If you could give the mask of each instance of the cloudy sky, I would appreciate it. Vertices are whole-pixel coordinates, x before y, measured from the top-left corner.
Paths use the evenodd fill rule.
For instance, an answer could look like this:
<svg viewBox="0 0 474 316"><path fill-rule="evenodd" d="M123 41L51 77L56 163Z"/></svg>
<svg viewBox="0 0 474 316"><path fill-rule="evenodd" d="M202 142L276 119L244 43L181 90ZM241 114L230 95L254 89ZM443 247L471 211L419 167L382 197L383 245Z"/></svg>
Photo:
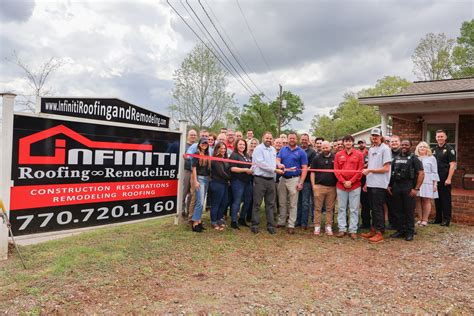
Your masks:
<svg viewBox="0 0 474 316"><path fill-rule="evenodd" d="M279 82L286 89L300 95L305 103L304 121L293 125L298 129L308 129L314 114L327 113L341 102L344 93L374 85L376 81L386 75L397 75L413 81L411 55L420 39L430 32L444 33L453 38L457 37L462 22L474 18L474 0L413 0L409 1L359 0L238 0L201 0L202 4L223 34L230 38L235 54L239 56L257 87L272 99L276 98ZM0 91L30 92L24 74L12 61L14 51L33 69L53 56L61 58L65 65L50 78L48 85L56 96L116 97L167 115L171 99L173 73L185 57L199 41L164 0L123 1L101 0L62 1L0 0ZM191 9L184 0L169 0L172 4L198 32L197 27L188 15L192 8L211 31L212 27L197 0L188 0ZM235 93L238 105L248 101L249 94L233 77L229 77L229 91ZM263 59L245 23L244 15L263 54Z"/></svg>

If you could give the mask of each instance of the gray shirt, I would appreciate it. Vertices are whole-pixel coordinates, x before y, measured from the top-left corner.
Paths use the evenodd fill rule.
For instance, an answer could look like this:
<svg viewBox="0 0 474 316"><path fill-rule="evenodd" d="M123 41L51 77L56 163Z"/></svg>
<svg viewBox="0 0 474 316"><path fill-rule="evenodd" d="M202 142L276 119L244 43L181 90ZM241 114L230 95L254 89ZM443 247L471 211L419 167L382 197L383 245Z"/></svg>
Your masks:
<svg viewBox="0 0 474 316"><path fill-rule="evenodd" d="M392 154L390 148L386 145L382 143L380 146L373 146L369 149L368 156L368 169L378 169L383 168L384 164L391 163L392 158ZM380 188L387 189L390 181L391 169L390 165L389 171L383 174L369 173L366 178L367 187L374 188Z"/></svg>

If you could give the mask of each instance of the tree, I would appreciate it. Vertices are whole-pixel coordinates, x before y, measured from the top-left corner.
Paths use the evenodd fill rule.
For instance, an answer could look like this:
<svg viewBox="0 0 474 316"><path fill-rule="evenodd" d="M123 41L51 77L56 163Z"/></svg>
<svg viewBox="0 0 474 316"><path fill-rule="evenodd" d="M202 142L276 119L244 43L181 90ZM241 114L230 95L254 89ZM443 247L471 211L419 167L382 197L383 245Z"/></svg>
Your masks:
<svg viewBox="0 0 474 316"><path fill-rule="evenodd" d="M437 80L450 78L452 70L452 61L451 56L454 43L454 39L448 39L446 35L443 33L438 34L428 33L420 42L416 48L412 56L412 60L414 64L414 73L420 80Z"/></svg>
<svg viewBox="0 0 474 316"><path fill-rule="evenodd" d="M358 100L358 97L378 96L398 94L405 88L410 85L410 82L397 76L387 76L378 80L374 87L362 90L356 93L346 93L344 96L344 101L340 103L336 109L330 111L329 115L316 115L313 119L311 123L313 135L323 137L331 140L348 134L352 134L361 130L371 127L380 123L380 116L376 107L361 105Z"/></svg>
<svg viewBox="0 0 474 316"><path fill-rule="evenodd" d="M269 103L263 102L263 94L251 96L248 103L244 105L240 111L237 109L232 113L233 117L233 121L237 127L237 129L244 132L248 129L253 129L256 138L260 138L265 131L271 131L273 135L276 135L277 125L276 116Z"/></svg>
<svg viewBox="0 0 474 316"><path fill-rule="evenodd" d="M282 100L286 100L286 107L282 107L281 112L281 128L288 127L293 120L302 121L302 119L300 116L304 110L304 104L300 97L294 94L289 91L283 91L281 98ZM270 107L273 112L277 123L278 121L279 112L281 101L279 96L275 101L271 102Z"/></svg>
<svg viewBox="0 0 474 316"><path fill-rule="evenodd" d="M463 22L460 31L460 35L457 39L457 45L454 47L452 55L453 67L452 77L455 78L471 77L474 76L474 19L472 20Z"/></svg>
<svg viewBox="0 0 474 316"><path fill-rule="evenodd" d="M242 109L235 108L230 114L230 121L236 126L238 130L245 131L250 128L254 130L255 137L260 138L265 131L270 131L275 137L277 133L278 119L280 103L280 99L279 97L275 100L268 103L263 101L263 94L251 96L248 103L243 106ZM303 119L299 116L303 113L304 108L304 104L300 97L289 91L282 91L282 98L286 100L287 104L285 108L282 108L281 115L281 127L289 127L294 120L300 121Z"/></svg>
<svg viewBox="0 0 474 316"><path fill-rule="evenodd" d="M411 82L398 76L386 76L381 79L377 80L376 85L372 88L364 89L357 93L358 97L366 97L381 96L385 96L399 94L407 87L411 84Z"/></svg>
<svg viewBox="0 0 474 316"><path fill-rule="evenodd" d="M173 93L174 103L169 107L172 117L175 122L180 119L186 119L193 127L200 128L213 126L221 117L225 117L228 109L234 104L233 96L226 89L228 83L226 78L227 72L223 70L217 60L205 46L201 45L197 45L187 57L183 61L180 68L175 71L174 76L174 88Z"/></svg>
<svg viewBox="0 0 474 316"><path fill-rule="evenodd" d="M51 89L46 88L46 83L53 73L60 69L65 64L62 60L56 57L52 57L47 61L41 64L38 68L34 69L25 63L15 51L14 56L16 65L22 69L26 75L27 83L31 88L31 92L22 93L18 96L22 98L17 102L27 110L33 112L35 111L35 100L32 100L31 96L37 97L40 96L46 96L51 93Z"/></svg>

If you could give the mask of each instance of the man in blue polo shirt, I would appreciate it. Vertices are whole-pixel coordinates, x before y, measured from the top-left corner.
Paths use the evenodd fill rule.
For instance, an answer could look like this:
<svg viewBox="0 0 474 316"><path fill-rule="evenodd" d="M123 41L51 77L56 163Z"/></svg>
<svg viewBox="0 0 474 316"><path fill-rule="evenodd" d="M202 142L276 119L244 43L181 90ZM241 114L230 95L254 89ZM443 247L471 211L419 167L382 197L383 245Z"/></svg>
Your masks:
<svg viewBox="0 0 474 316"><path fill-rule="evenodd" d="M292 132L288 135L288 145L282 148L278 154L276 163L285 165L285 172L281 178L278 187L279 210L280 212L278 227L284 227L288 219L288 233L293 235L297 215L298 193L302 190L305 178L306 178L308 161L306 152L297 145L297 137L296 133Z"/></svg>

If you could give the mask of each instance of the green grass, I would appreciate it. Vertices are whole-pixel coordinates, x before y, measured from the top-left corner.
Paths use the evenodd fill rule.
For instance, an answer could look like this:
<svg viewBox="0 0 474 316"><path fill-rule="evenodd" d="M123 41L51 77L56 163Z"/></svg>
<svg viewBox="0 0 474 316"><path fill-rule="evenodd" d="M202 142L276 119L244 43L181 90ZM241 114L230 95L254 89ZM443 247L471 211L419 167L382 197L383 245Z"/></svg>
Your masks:
<svg viewBox="0 0 474 316"><path fill-rule="evenodd" d="M374 254L380 250L380 246L368 244L361 240L355 242L348 239L329 238L325 236L314 238L310 231L300 232L293 236L288 236L282 229L275 235L271 235L266 232L263 218L260 233L255 235L245 228L235 231L229 228L222 232L212 231L206 214L205 223L208 229L202 234L193 233L187 225L173 225L174 218L156 219L138 223L107 228L101 228L74 236L35 245L20 247L27 266L27 270L23 269L16 253L11 254L10 259L0 265L0 311L9 309L13 301L18 301L18 312L27 315L36 315L42 313L44 304L60 304L64 310L82 311L80 298L86 293L108 293L107 288L113 291L119 286L139 296L156 294L156 288L152 289L150 284L158 288L196 279L206 282L207 278L216 276L221 277L226 272L220 261L230 265L235 261L256 276L246 280L247 284L257 287L270 275L276 259L291 260L291 249L297 249L303 261L311 256L318 258L340 251L374 250ZM420 230L416 239L422 242L431 240L442 234L455 234L460 229L454 225L447 230L437 225L431 225ZM212 306L212 297L199 296L196 299L199 304ZM274 257L274 253L283 247L289 259ZM271 314L271 310L257 307L253 312L259 315ZM306 282L301 285L301 291L310 293L313 286ZM148 306L160 307L163 303L159 298ZM238 268L229 272L239 279L240 270ZM295 277L305 278L297 271L293 271ZM134 305L129 305L130 312L134 311Z"/></svg>

